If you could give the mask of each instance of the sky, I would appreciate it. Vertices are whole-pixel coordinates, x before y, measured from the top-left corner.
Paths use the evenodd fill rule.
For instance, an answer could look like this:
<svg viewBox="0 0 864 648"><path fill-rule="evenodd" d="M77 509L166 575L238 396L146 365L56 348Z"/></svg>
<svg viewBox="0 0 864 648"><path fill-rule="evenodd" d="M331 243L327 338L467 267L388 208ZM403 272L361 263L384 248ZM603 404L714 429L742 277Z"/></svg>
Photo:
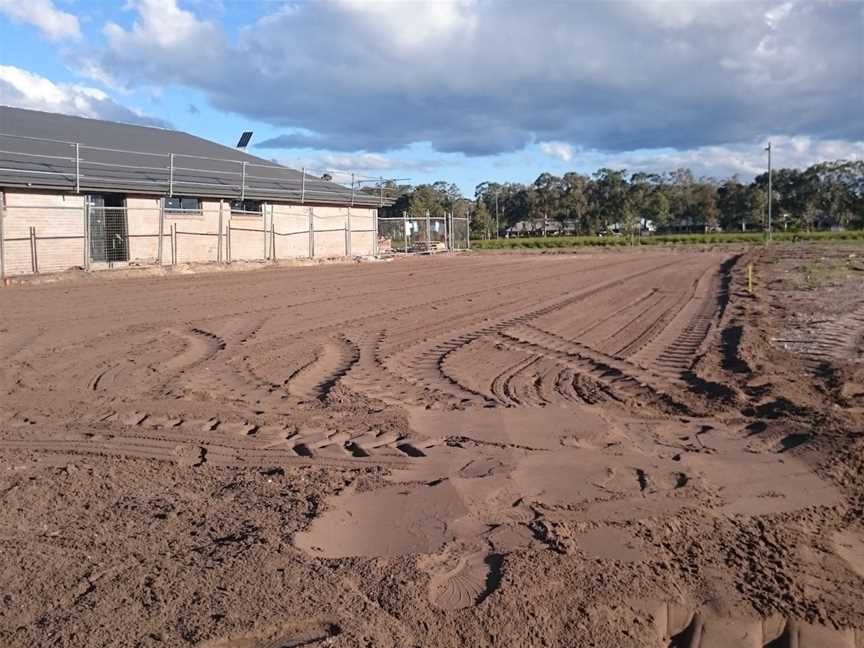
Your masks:
<svg viewBox="0 0 864 648"><path fill-rule="evenodd" d="M424 2L389 0L335 0L312 2L205 0L0 0L0 104L182 130L232 147L243 130L255 131L249 153L292 166L407 179L413 184L443 180L456 183L467 196L482 182L532 182L540 173L591 172L603 167L660 172L687 166L700 176L750 178L766 169L765 143L771 140L776 167L804 167L821 160L864 159L864 1L777 2L692 0L687 2L464 0Z"/></svg>

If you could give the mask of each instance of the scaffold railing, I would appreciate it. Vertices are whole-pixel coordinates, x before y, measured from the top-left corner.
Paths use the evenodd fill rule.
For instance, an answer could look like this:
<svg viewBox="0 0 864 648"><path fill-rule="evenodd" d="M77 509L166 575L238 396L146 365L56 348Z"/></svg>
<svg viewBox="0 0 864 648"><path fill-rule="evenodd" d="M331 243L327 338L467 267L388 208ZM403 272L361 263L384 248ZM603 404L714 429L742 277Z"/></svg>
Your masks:
<svg viewBox="0 0 864 648"><path fill-rule="evenodd" d="M335 204L363 207L381 207L390 204L396 179L368 176L340 169L315 169L305 166L298 170L277 164L243 160L195 155L173 151L151 152L95 146L76 142L26 136L0 132L0 185L38 187L72 191L76 193L113 190L170 196L193 195L227 198L272 200L302 204Z"/></svg>

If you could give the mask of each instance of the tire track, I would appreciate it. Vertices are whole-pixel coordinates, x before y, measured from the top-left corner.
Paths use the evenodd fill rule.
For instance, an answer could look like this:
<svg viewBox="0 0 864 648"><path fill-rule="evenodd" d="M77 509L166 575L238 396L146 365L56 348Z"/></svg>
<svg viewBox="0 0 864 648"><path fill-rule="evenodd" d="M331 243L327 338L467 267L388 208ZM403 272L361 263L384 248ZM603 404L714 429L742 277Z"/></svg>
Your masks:
<svg viewBox="0 0 864 648"><path fill-rule="evenodd" d="M358 362L360 355L359 349L346 338L334 338L324 342L315 360L295 374L289 381L287 386L288 392L295 396L306 399L324 399L341 378L347 374L354 364Z"/></svg>

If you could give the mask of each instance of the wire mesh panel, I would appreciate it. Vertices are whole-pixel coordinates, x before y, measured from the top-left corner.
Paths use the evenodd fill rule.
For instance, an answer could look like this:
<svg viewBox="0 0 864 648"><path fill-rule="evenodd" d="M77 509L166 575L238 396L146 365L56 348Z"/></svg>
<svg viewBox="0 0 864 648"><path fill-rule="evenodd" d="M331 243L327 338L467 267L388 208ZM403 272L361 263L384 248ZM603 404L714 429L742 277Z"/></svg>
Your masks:
<svg viewBox="0 0 864 648"><path fill-rule="evenodd" d="M158 263L159 254L160 210L161 199L156 197L131 197L126 199L126 218L128 245L128 261L138 264Z"/></svg>
<svg viewBox="0 0 864 648"><path fill-rule="evenodd" d="M119 206L105 206L103 198L90 196L88 207L88 230L89 252L90 262L98 265L106 264L110 267L115 264L129 262L129 244L127 214L126 208Z"/></svg>
<svg viewBox="0 0 864 648"><path fill-rule="evenodd" d="M409 251L408 236L407 232L408 228L406 219L402 218L389 218L378 218L379 253L384 254Z"/></svg>
<svg viewBox="0 0 864 648"><path fill-rule="evenodd" d="M376 224L377 215L376 210L356 208L352 208L350 211L349 225L350 229L350 255L363 257L377 254L378 247L376 242L377 232L378 232Z"/></svg>
<svg viewBox="0 0 864 648"><path fill-rule="evenodd" d="M3 214L3 222L1 226L3 259L1 265L3 274L8 276L44 272L54 272L85 266L84 200L71 199L67 202L57 197L45 197L34 195L20 194L12 197L12 204L6 204Z"/></svg>
<svg viewBox="0 0 864 648"><path fill-rule="evenodd" d="M436 217L428 219L428 230L429 252L443 251L447 249L447 240L448 236L447 217Z"/></svg>
<svg viewBox="0 0 864 648"><path fill-rule="evenodd" d="M232 209L230 220L230 260L235 261L242 260L255 261L264 259L268 238L262 211L248 211Z"/></svg>
<svg viewBox="0 0 864 648"><path fill-rule="evenodd" d="M424 252L428 250L429 236L429 221L424 217L417 218L409 216L407 220L408 224L406 230L408 233L408 250L414 252Z"/></svg>
<svg viewBox="0 0 864 648"><path fill-rule="evenodd" d="M455 216L451 218L451 244L453 250L470 249L470 242L469 238L470 234L469 219L465 218L459 218Z"/></svg>
<svg viewBox="0 0 864 648"><path fill-rule="evenodd" d="M308 257L310 253L310 242L309 231L311 215L311 208L283 205L271 205L270 221L272 225L272 254L275 259L286 259Z"/></svg>
<svg viewBox="0 0 864 648"><path fill-rule="evenodd" d="M75 267L80 268L86 265L83 253L85 241L81 213L79 209L58 210L55 214L50 228L34 226L34 245L38 272L59 272Z"/></svg>
<svg viewBox="0 0 864 648"><path fill-rule="evenodd" d="M313 230L314 236L313 253L314 257L335 257L347 255L349 246L347 238L347 208L340 208L314 207L313 211Z"/></svg>
<svg viewBox="0 0 864 648"><path fill-rule="evenodd" d="M224 235L223 217L225 211L219 202L213 201L208 202L196 201L188 206L179 207L166 198L163 211L164 216L163 231L167 228L170 238L170 252L174 255L168 257L176 263L202 263L220 261L223 236L220 236L220 226ZM133 215L130 210L130 220Z"/></svg>

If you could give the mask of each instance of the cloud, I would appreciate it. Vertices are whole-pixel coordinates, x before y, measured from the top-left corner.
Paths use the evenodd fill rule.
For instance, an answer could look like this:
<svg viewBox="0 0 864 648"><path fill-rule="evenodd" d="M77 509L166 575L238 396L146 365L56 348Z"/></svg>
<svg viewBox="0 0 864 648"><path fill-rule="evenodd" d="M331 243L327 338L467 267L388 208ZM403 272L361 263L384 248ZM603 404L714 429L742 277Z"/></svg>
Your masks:
<svg viewBox="0 0 864 648"><path fill-rule="evenodd" d="M731 5L723 1L661 2L508 3L506 7L483 1L402 2L345 0L286 4L229 35L218 26L169 0L131 0L136 16L131 28L107 24L105 45L94 60L105 73L130 85L177 83L202 91L213 107L286 129L285 133L258 146L383 153L423 142L440 152L459 152L472 156L518 151L531 142L557 143L609 152L665 148L688 150L750 140L778 132L820 140L862 140L864 124L859 115L864 99L864 45L860 4L845 2L750 2Z"/></svg>
<svg viewBox="0 0 864 648"><path fill-rule="evenodd" d="M279 163L294 168L304 168L314 174L320 175L326 172L342 180L338 181L351 183L350 175L352 172L361 176L370 176L375 177L392 175L393 172L404 173L414 171L428 173L442 165L441 161L403 159L372 153L346 154L323 153L306 157L299 157L289 160L275 160Z"/></svg>
<svg viewBox="0 0 864 648"><path fill-rule="evenodd" d="M61 11L55 7L51 0L0 0L0 14L5 15L14 22L29 24L35 27L51 40L80 39L79 21L75 15Z"/></svg>
<svg viewBox="0 0 864 648"><path fill-rule="evenodd" d="M206 82L218 75L222 57L226 53L223 33L215 23L197 19L193 13L180 8L174 0L130 0L127 7L136 11L137 17L129 30L113 22L107 22L102 31L106 42L101 60L87 60L88 65L112 78L125 78L129 81L130 75L160 83L179 81L192 84ZM241 79L235 79L239 83L243 84Z"/></svg>
<svg viewBox="0 0 864 648"><path fill-rule="evenodd" d="M0 65L0 104L16 107L136 124L164 127L168 125L165 121L143 115L116 102L103 91L95 88L74 84L55 83L43 77L17 67Z"/></svg>
<svg viewBox="0 0 864 648"><path fill-rule="evenodd" d="M662 172L684 167L689 168L698 176L702 175L719 177L740 176L747 179L767 171L767 154L764 150L768 140L760 140L727 144L720 146L708 146L679 151L655 151L635 152L612 156L605 156L596 152L586 153L585 157L597 160L597 166L608 166L614 168L625 168L631 171ZM776 135L771 138L773 168L804 168L824 160L864 160L864 141L820 140L805 136Z"/></svg>
<svg viewBox="0 0 864 648"><path fill-rule="evenodd" d="M541 151L548 156L557 158L565 162L571 161L574 153L573 148L571 145L561 142L552 142L541 142L537 145Z"/></svg>

